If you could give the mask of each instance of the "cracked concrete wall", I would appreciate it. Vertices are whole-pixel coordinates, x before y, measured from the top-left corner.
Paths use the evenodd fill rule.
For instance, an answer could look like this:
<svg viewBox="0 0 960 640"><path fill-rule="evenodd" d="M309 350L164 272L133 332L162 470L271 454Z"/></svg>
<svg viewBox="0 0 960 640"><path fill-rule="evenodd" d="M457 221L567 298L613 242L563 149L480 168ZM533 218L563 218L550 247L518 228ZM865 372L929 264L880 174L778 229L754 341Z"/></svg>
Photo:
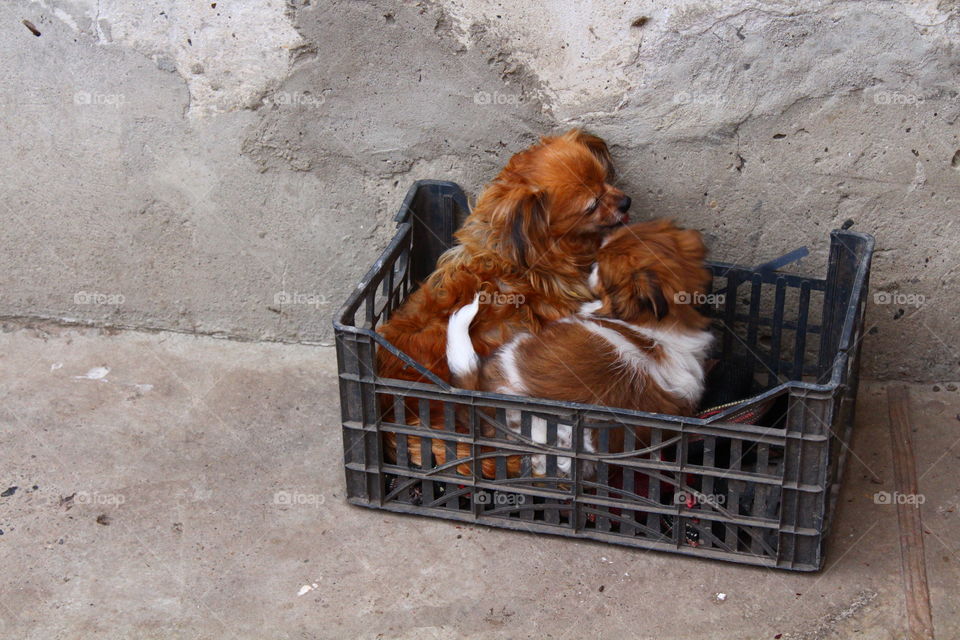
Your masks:
<svg viewBox="0 0 960 640"><path fill-rule="evenodd" d="M510 155L543 133L581 124L610 141L637 218L666 215L705 231L716 257L755 264L805 244L812 250L798 269L817 274L824 268L829 231L847 220L878 237L872 292L867 318L863 371L869 376L931 380L958 379L959 349L955 348L960 237L953 225L960 172L958 73L960 69L960 1L786 2L771 0L586 3L475 1L151 0L18 0L0 5L0 66L6 79L0 89L1 316L186 331L262 340L331 342L330 315L392 235L392 217L410 183L417 178L453 179L474 194Z"/></svg>

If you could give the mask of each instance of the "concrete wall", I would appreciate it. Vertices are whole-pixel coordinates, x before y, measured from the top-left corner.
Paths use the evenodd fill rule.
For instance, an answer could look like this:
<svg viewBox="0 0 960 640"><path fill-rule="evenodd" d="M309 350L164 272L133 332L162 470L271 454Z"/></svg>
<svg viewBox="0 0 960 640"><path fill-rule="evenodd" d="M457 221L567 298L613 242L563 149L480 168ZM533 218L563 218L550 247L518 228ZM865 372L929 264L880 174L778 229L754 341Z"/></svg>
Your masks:
<svg viewBox="0 0 960 640"><path fill-rule="evenodd" d="M960 182L960 82L960 2L953 0L902 2L653 1L591 2L224 0L191 3L185 0L16 0L0 4L0 110L0 217L0 315L195 332L261 340L331 342L330 316L393 233L392 216L409 184L420 177L453 179L474 194L514 152L546 132L581 124L609 140L638 217L668 215L705 231L716 257L754 264L806 243L813 253L800 268L819 273L824 263L828 232L848 219L878 237L872 288L891 295L871 299L863 361L867 375L931 380L958 379L957 317L960 313L960 234L955 222ZM283 305L283 292L300 301Z"/></svg>

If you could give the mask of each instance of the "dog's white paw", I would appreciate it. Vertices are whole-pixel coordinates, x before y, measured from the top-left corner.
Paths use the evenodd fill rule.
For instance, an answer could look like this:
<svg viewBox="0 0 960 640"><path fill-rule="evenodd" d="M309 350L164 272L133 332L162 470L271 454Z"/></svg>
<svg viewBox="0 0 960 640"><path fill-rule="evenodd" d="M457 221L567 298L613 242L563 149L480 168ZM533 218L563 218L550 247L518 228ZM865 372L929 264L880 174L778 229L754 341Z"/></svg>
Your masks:
<svg viewBox="0 0 960 640"><path fill-rule="evenodd" d="M448 365L453 375L462 376L473 373L479 366L479 358L474 349L469 333L470 325L476 316L479 309L479 292L470 304L466 305L452 314L449 319L447 333L447 355Z"/></svg>

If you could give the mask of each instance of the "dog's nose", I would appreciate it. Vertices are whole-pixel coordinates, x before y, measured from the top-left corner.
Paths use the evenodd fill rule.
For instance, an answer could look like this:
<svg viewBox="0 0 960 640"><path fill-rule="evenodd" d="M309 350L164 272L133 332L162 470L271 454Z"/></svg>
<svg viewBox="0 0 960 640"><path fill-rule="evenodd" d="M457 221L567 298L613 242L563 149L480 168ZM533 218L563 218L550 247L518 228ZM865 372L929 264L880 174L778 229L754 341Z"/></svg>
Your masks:
<svg viewBox="0 0 960 640"><path fill-rule="evenodd" d="M619 203L618 208L619 211L624 213L628 211L631 205L631 198L628 196L623 196Z"/></svg>

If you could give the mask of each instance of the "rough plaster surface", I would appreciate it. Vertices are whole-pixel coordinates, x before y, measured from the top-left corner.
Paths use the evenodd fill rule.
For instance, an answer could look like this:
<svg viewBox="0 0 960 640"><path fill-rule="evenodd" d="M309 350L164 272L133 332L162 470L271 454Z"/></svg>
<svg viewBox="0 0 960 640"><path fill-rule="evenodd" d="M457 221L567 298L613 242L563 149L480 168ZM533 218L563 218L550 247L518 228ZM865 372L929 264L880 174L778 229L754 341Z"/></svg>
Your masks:
<svg viewBox="0 0 960 640"><path fill-rule="evenodd" d="M189 112L192 117L257 106L266 91L284 79L296 54L310 48L291 24L288 5L282 0L231 0L227 2L170 2L166 0L141 0L134 2L111 0L39 0L35 3L70 27L76 33L91 38L97 45L121 47L135 51L151 59L158 69L178 73L187 84L190 94Z"/></svg>
<svg viewBox="0 0 960 640"><path fill-rule="evenodd" d="M0 315L55 318L105 325L168 329L262 340L330 342L330 315L391 235L391 218L411 181L424 177L453 179L475 194L511 153L545 132L581 124L609 139L637 217L667 215L705 231L716 257L756 264L805 243L813 252L798 269L819 274L823 270L829 230L849 219L878 239L863 361L867 375L932 380L956 378L960 355L954 345L960 271L960 238L954 225L960 175L958 90L960 2L727 2L525 3L472 0L350 2L57 0L0 5L0 67L6 79L0 91L0 210L4 218ZM20 21L30 20L42 34L36 38Z"/></svg>

